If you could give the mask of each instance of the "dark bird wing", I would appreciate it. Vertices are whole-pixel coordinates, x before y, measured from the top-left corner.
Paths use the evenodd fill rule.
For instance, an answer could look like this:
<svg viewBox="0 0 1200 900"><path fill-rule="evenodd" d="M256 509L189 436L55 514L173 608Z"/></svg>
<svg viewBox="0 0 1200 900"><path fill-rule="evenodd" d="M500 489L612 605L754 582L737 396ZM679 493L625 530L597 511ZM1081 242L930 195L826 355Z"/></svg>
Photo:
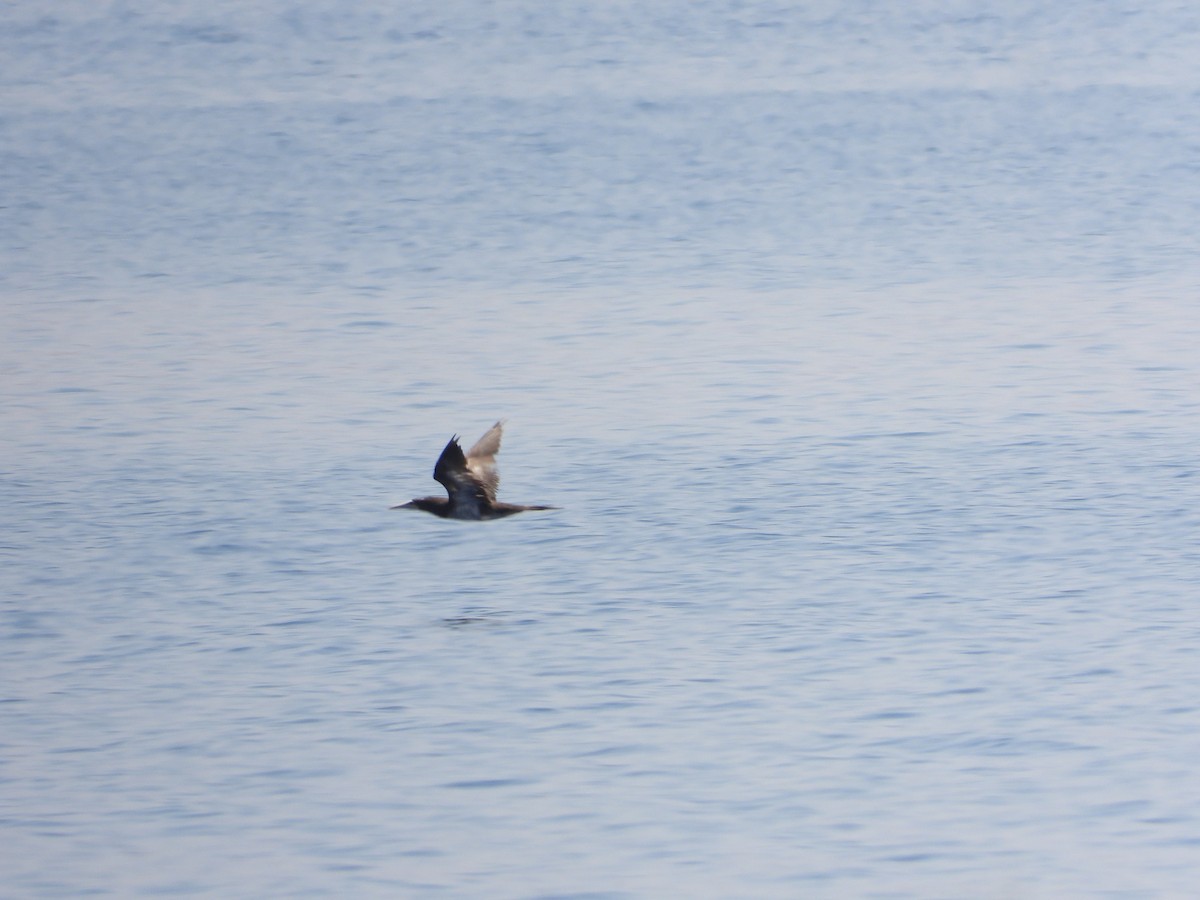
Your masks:
<svg viewBox="0 0 1200 900"><path fill-rule="evenodd" d="M455 516L454 510L457 510L457 517L478 517L487 503L487 496L484 488L469 470L465 457L456 435L447 444L438 459L433 474L435 479L444 486L449 496L451 515Z"/></svg>
<svg viewBox="0 0 1200 900"><path fill-rule="evenodd" d="M471 511L478 515L494 502L499 480L494 458L499 449L503 422L497 422L465 455L456 436L447 443L435 466L433 476L448 492L452 508L458 510L458 517L470 517Z"/></svg>

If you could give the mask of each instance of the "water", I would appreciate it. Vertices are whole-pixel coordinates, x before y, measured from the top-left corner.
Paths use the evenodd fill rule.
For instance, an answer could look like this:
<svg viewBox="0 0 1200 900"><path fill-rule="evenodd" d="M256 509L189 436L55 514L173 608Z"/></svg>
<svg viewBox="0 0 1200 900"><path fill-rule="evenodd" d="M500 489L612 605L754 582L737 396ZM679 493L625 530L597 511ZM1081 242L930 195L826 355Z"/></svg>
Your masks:
<svg viewBox="0 0 1200 900"><path fill-rule="evenodd" d="M10 5L3 13L2 358L4 565L0 572L0 894L17 897L99 895L569 897L1170 897L1193 893L1200 840L1197 488L1198 319L1195 11L1164 2L1142 7L816 4L806 8L712 4L366 6L191 3ZM386 509L432 490L431 464L450 433L472 440L505 415L501 498L563 508L475 526Z"/></svg>

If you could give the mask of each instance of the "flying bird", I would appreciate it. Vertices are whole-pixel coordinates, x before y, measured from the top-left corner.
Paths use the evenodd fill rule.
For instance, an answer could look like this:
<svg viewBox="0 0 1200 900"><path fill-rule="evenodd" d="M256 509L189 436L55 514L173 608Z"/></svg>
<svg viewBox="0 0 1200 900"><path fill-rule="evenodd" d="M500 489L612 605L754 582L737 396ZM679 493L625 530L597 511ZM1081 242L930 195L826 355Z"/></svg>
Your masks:
<svg viewBox="0 0 1200 900"><path fill-rule="evenodd" d="M498 421L464 454L456 436L452 437L443 450L435 465L433 476L447 490L448 498L432 497L417 498L391 509L421 509L443 518L470 520L479 520L500 518L524 511L557 509L551 506L511 504L495 500L500 477L495 463L495 456L500 450L503 421Z"/></svg>

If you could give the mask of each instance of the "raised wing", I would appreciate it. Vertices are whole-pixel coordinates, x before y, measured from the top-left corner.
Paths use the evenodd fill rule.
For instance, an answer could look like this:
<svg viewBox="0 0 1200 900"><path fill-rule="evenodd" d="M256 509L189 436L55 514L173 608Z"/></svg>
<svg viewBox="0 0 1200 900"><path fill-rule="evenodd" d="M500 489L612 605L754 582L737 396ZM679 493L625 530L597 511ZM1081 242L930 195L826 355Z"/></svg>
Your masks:
<svg viewBox="0 0 1200 900"><path fill-rule="evenodd" d="M488 501L488 494L485 486L472 472L455 435L446 445L435 466L433 477L447 489L452 510L456 510L455 516L470 518L473 511L478 516Z"/></svg>
<svg viewBox="0 0 1200 900"><path fill-rule="evenodd" d="M465 466L485 493L489 501L495 501L500 479L499 473L495 462L495 455L499 452L502 436L503 420L496 422L472 447L465 455Z"/></svg>

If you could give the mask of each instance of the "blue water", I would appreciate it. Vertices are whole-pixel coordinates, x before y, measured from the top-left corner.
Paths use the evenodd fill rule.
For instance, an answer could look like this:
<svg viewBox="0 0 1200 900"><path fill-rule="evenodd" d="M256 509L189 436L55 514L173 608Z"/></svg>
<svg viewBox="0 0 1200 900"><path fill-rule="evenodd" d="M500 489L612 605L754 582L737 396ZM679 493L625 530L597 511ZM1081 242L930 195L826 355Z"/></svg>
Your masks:
<svg viewBox="0 0 1200 900"><path fill-rule="evenodd" d="M0 894L6 896L767 897L1185 897L1200 879L1200 479L1199 259L1199 15L1186 4L809 4L491 4L185 3L22 3L0 10L0 368ZM506 416L501 498L563 508L480 525L387 509L433 490L432 461L453 432L471 440Z"/></svg>

